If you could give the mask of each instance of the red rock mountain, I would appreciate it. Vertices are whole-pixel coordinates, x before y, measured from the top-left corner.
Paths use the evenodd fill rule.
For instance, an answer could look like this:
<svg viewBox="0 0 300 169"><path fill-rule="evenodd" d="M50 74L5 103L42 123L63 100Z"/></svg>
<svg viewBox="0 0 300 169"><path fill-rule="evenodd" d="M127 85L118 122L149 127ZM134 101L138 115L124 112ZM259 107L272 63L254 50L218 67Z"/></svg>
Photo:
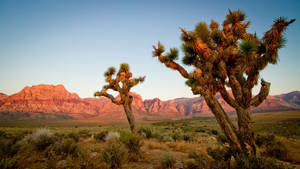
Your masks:
<svg viewBox="0 0 300 169"><path fill-rule="evenodd" d="M111 101L104 97L98 98L80 98L77 94L68 92L63 85L37 85L30 87L26 87L21 91L10 96L0 93L0 115L6 117L1 119L8 119L12 116L21 118L34 116L41 117L48 116L45 118L53 117L49 115L77 118L92 117L109 118L114 119L118 118L123 119L126 117L122 106L114 105ZM162 101L158 98L143 101L142 97L135 93L131 93L133 100L132 107L136 118L140 118L148 116L153 116L182 117L187 116L191 117L196 116L208 116L212 115L210 110L203 98L199 97L191 98L179 98L166 101ZM300 91L274 96L269 96L258 108L252 108L253 112L273 111L292 110L300 109ZM227 113L233 113L234 109L225 102L219 94L216 97Z"/></svg>
<svg viewBox="0 0 300 169"><path fill-rule="evenodd" d="M8 97L4 99L0 106L0 112L24 112L32 114L37 113L46 113L64 115L74 117L84 117L95 116L100 113L99 109L92 104L89 103L80 98L77 94L68 92L63 85L59 85L55 86L51 85L36 85L38 86L26 87L21 91Z"/></svg>

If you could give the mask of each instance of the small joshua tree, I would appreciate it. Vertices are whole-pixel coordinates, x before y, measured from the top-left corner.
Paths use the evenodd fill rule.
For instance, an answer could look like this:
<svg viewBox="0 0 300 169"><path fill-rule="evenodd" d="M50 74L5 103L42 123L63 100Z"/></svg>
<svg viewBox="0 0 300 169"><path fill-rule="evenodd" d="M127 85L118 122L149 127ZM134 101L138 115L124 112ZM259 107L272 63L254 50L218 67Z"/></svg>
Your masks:
<svg viewBox="0 0 300 169"><path fill-rule="evenodd" d="M130 127L131 131L135 133L136 132L135 121L134 115L133 115L131 106L133 98L129 93L131 88L140 83L144 81L145 77L133 78L132 79L132 74L130 71L129 65L126 63L122 63L120 66L118 73L117 73L115 78L111 77L115 74L116 70L114 67L110 67L104 74L106 78L107 85L104 85L101 91L95 92L94 96L99 96L99 97L103 96L108 98L115 104L119 105L123 105ZM119 93L120 95L120 100L118 100L113 96L106 91L110 89Z"/></svg>
<svg viewBox="0 0 300 169"><path fill-rule="evenodd" d="M181 28L182 34L182 48L184 53L183 64L194 67L194 71L189 73L180 65L175 61L178 57L178 49L172 47L169 53L164 54L164 47L159 42L157 47L153 46L154 50L153 53L154 57L158 57L159 61L167 67L178 71L183 77L187 79L186 85L190 87L193 93L203 96L233 148L239 152L251 150L254 155L256 151L254 136L253 123L251 119L251 107L260 105L265 100L269 93L270 84L262 79L260 92L256 96L252 97L252 88L258 83L259 73L269 64L276 64L278 57L278 50L283 47L285 40L282 35L287 26L295 21L295 19L288 21L284 18L279 18L275 20L271 29L265 33L261 40L254 34L248 33L246 30L251 23L245 20L245 14L239 10L232 12L230 9L222 25L222 29L219 29L219 24L212 20L209 26L204 22L201 22L196 26L194 31L187 31ZM218 91L225 101L236 110L238 121L238 130L236 130L233 124L218 101L215 96ZM232 90L233 98L228 92L225 87Z"/></svg>

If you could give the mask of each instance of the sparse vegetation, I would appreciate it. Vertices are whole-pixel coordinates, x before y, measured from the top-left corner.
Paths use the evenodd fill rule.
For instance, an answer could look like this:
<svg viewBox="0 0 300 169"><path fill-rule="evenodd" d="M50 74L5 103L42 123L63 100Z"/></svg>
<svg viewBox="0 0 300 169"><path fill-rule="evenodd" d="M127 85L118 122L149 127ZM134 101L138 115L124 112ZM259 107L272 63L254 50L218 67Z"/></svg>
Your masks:
<svg viewBox="0 0 300 169"><path fill-rule="evenodd" d="M252 156L247 157L240 155L235 155L229 148L229 144L224 135L219 134L221 130L213 117L198 118L170 121L169 120L143 124L141 126L138 130L138 134L134 134L123 128L128 124L126 122L115 124L105 124L105 127L99 128L99 121L92 123L75 123L81 127L75 128L68 120L59 122L55 125L51 123L52 126L45 128L36 127L34 122L26 123L19 123L25 126L34 125L34 127L1 127L0 148L1 159L0 164L0 168L98 168L105 169L121 167L125 169L148 167L159 168L183 168L192 169L205 168L209 169L230 168L235 169L244 168L248 169L253 168L270 168L274 169L299 167L300 151L299 152L300 140L288 137L284 137L280 134L276 135L277 128L262 130L266 124L273 126L289 119L300 120L300 114L296 112L286 112L282 113L272 113L272 116L267 113L258 114L254 114L255 124L255 128L260 131L256 136L256 143L261 156L256 157ZM143 127L150 129L148 137L140 132ZM291 125L295 131L299 131L300 127ZM161 159L165 155L170 155L170 158L165 158ZM213 130L218 131L217 135L213 134ZM199 129L203 130L200 133L195 131ZM93 133L93 139L89 136ZM222 142L221 136L225 138ZM236 122L235 118L230 119ZM287 127L286 130L292 130Z"/></svg>
<svg viewBox="0 0 300 169"><path fill-rule="evenodd" d="M171 155L170 154L166 154L162 156L161 159L160 165L161 169L173 169L175 166L175 162L176 162L175 158Z"/></svg>
<svg viewBox="0 0 300 169"><path fill-rule="evenodd" d="M114 169L121 168L123 164L124 164L127 159L128 153L125 147L120 141L115 139L116 140L110 140L102 152L102 157L105 163L106 163L111 167L109 168Z"/></svg>
<svg viewBox="0 0 300 169"><path fill-rule="evenodd" d="M98 141L105 141L105 139L108 133L108 131L102 131L94 135L94 139Z"/></svg>
<svg viewBox="0 0 300 169"><path fill-rule="evenodd" d="M31 134L26 136L24 139L26 141L30 144L34 146L36 149L40 150L44 150L50 145L54 143L56 139L54 135L50 130L45 128L40 128L42 129L35 130L37 131Z"/></svg>
<svg viewBox="0 0 300 169"><path fill-rule="evenodd" d="M138 135L126 132L123 132L120 138L121 142L124 144L128 151L129 155L129 157L128 155L130 161L138 161L138 160L141 156L141 148L143 144L142 138L139 136Z"/></svg>

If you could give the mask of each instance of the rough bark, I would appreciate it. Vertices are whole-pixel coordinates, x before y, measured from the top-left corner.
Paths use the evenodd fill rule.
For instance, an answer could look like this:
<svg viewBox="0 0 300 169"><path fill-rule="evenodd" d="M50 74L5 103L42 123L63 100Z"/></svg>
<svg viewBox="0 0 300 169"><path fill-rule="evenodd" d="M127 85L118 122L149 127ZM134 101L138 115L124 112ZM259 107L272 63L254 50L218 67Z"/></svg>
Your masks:
<svg viewBox="0 0 300 169"><path fill-rule="evenodd" d="M220 104L215 97L215 96L209 94L205 94L204 97L207 104L215 116L217 121L230 142L231 146L233 146L237 151L242 152L243 147L242 146L239 140L239 138L233 125L230 120L228 116Z"/></svg>
<svg viewBox="0 0 300 169"><path fill-rule="evenodd" d="M136 133L136 130L135 119L133 115L131 105L127 104L125 104L123 105L124 109L125 113L126 113L127 119L129 123L131 131L134 133Z"/></svg>
<svg viewBox="0 0 300 169"><path fill-rule="evenodd" d="M245 109L240 108L235 110L237 110L238 121L239 131L239 136L242 143L246 146L245 149L249 150L250 148L250 152L253 154L256 154L256 147L255 140L253 123L254 123L251 118L251 112L250 108L247 108Z"/></svg>

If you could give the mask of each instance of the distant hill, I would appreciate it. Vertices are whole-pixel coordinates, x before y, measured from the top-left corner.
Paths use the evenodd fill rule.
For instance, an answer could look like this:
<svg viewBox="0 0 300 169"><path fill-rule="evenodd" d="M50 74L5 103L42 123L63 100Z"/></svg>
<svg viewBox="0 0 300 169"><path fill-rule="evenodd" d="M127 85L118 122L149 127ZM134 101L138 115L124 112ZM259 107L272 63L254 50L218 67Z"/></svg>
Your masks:
<svg viewBox="0 0 300 169"><path fill-rule="evenodd" d="M116 119L125 119L125 114L123 111L123 107L115 105L109 100L103 97L99 98L81 98L75 93L71 93L65 89L64 85L48 85L43 84L30 87L26 87L19 92L10 96L0 93L0 117L1 121L12 120L31 119L82 118L94 117ZM200 97L188 98L178 98L166 101L162 101L158 98L153 99L143 100L139 94L131 93L133 97L133 102L132 107L136 118L151 117L183 117L206 116L211 116L212 114L204 99ZM292 110L300 110L300 91L296 91L290 93L273 96L269 96L260 106L252 109L253 112L279 111ZM216 95L216 97L223 107L226 112L230 114L234 114L234 109L225 102L220 95Z"/></svg>

